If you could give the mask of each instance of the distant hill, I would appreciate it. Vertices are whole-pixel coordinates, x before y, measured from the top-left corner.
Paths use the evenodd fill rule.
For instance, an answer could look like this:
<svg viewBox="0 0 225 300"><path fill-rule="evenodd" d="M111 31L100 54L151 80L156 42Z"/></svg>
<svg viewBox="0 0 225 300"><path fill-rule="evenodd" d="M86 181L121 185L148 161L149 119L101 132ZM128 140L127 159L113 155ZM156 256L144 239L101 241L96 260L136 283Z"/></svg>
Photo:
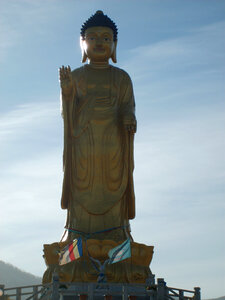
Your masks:
<svg viewBox="0 0 225 300"><path fill-rule="evenodd" d="M40 284L42 280L41 278L33 275L27 272L23 271L12 265L4 262L0 260L0 284L4 284L6 289L7 288L20 286L33 285Z"/></svg>

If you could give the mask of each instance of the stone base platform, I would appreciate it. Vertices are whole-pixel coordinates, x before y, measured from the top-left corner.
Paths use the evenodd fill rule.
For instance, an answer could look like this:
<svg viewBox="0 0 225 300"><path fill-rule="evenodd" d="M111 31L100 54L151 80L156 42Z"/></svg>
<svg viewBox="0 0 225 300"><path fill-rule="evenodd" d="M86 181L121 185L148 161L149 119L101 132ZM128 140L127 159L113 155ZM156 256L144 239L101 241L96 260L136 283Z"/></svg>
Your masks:
<svg viewBox="0 0 225 300"><path fill-rule="evenodd" d="M68 243L68 241L44 245L44 257L47 268L43 276L43 284L50 283L52 280L52 276L54 272L58 273L60 282L96 282L98 275L90 260L86 247L87 246L90 256L101 261L102 264L108 257L109 250L117 246L124 241L118 242L110 240L104 240L88 239L87 244L83 242L83 256L77 260L61 266L58 263L60 250L64 248ZM107 282L140 283L145 283L146 280L151 274L149 266L151 262L153 254L154 246L148 246L134 242L131 242L131 257L123 261L106 266L106 270L105 273L107 278Z"/></svg>

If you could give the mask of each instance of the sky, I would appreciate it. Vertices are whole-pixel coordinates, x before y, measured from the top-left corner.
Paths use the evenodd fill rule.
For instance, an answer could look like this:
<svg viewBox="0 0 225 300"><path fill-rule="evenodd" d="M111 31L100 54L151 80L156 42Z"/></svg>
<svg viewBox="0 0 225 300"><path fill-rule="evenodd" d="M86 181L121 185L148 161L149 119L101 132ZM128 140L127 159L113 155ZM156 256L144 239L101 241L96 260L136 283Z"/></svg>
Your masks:
<svg viewBox="0 0 225 300"><path fill-rule="evenodd" d="M117 66L127 71L133 80L138 128L135 138L135 170L136 218L130 222L134 241L155 246L151 269L157 278L164 278L168 286L192 290L196 286L201 286L202 298L213 298L225 295L225 150L225 38L225 0L219 0L44 0L0 0L0 259L41 277L46 268L43 259L43 245L59 241L64 231L66 211L60 209L60 202L63 174L62 170L63 126L60 110L60 93L58 69L61 65L70 65L72 69L82 66L79 39L80 28L83 22L100 9L115 21L119 30L118 39Z"/></svg>

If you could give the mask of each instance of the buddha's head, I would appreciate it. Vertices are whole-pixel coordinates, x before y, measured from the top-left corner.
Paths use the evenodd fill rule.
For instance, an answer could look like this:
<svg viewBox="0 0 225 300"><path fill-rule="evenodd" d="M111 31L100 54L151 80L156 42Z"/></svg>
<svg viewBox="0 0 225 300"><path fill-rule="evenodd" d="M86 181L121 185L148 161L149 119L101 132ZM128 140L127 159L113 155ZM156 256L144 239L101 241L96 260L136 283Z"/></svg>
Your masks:
<svg viewBox="0 0 225 300"><path fill-rule="evenodd" d="M110 57L115 64L116 62L116 57L117 35L117 28L114 22L106 15L104 15L102 11L97 11L94 15L89 18L83 25L81 29L81 38L82 58L82 62L85 62L88 58L91 63L101 63L108 62Z"/></svg>

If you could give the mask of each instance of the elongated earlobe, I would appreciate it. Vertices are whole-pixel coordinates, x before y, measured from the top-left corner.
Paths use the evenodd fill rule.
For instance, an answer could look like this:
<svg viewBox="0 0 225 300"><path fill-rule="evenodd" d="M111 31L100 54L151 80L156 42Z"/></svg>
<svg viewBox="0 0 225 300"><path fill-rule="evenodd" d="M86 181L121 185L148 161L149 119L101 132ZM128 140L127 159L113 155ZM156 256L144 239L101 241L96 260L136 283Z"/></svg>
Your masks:
<svg viewBox="0 0 225 300"><path fill-rule="evenodd" d="M84 49L83 42L84 44L84 41L82 37L80 37L80 44L82 55L82 63L85 63L88 57Z"/></svg>
<svg viewBox="0 0 225 300"><path fill-rule="evenodd" d="M82 50L82 63L85 63L88 57L85 52L86 51Z"/></svg>
<svg viewBox="0 0 225 300"><path fill-rule="evenodd" d="M113 52L111 56L111 58L114 63L118 63L117 62L116 54L117 42L114 43L114 48Z"/></svg>

